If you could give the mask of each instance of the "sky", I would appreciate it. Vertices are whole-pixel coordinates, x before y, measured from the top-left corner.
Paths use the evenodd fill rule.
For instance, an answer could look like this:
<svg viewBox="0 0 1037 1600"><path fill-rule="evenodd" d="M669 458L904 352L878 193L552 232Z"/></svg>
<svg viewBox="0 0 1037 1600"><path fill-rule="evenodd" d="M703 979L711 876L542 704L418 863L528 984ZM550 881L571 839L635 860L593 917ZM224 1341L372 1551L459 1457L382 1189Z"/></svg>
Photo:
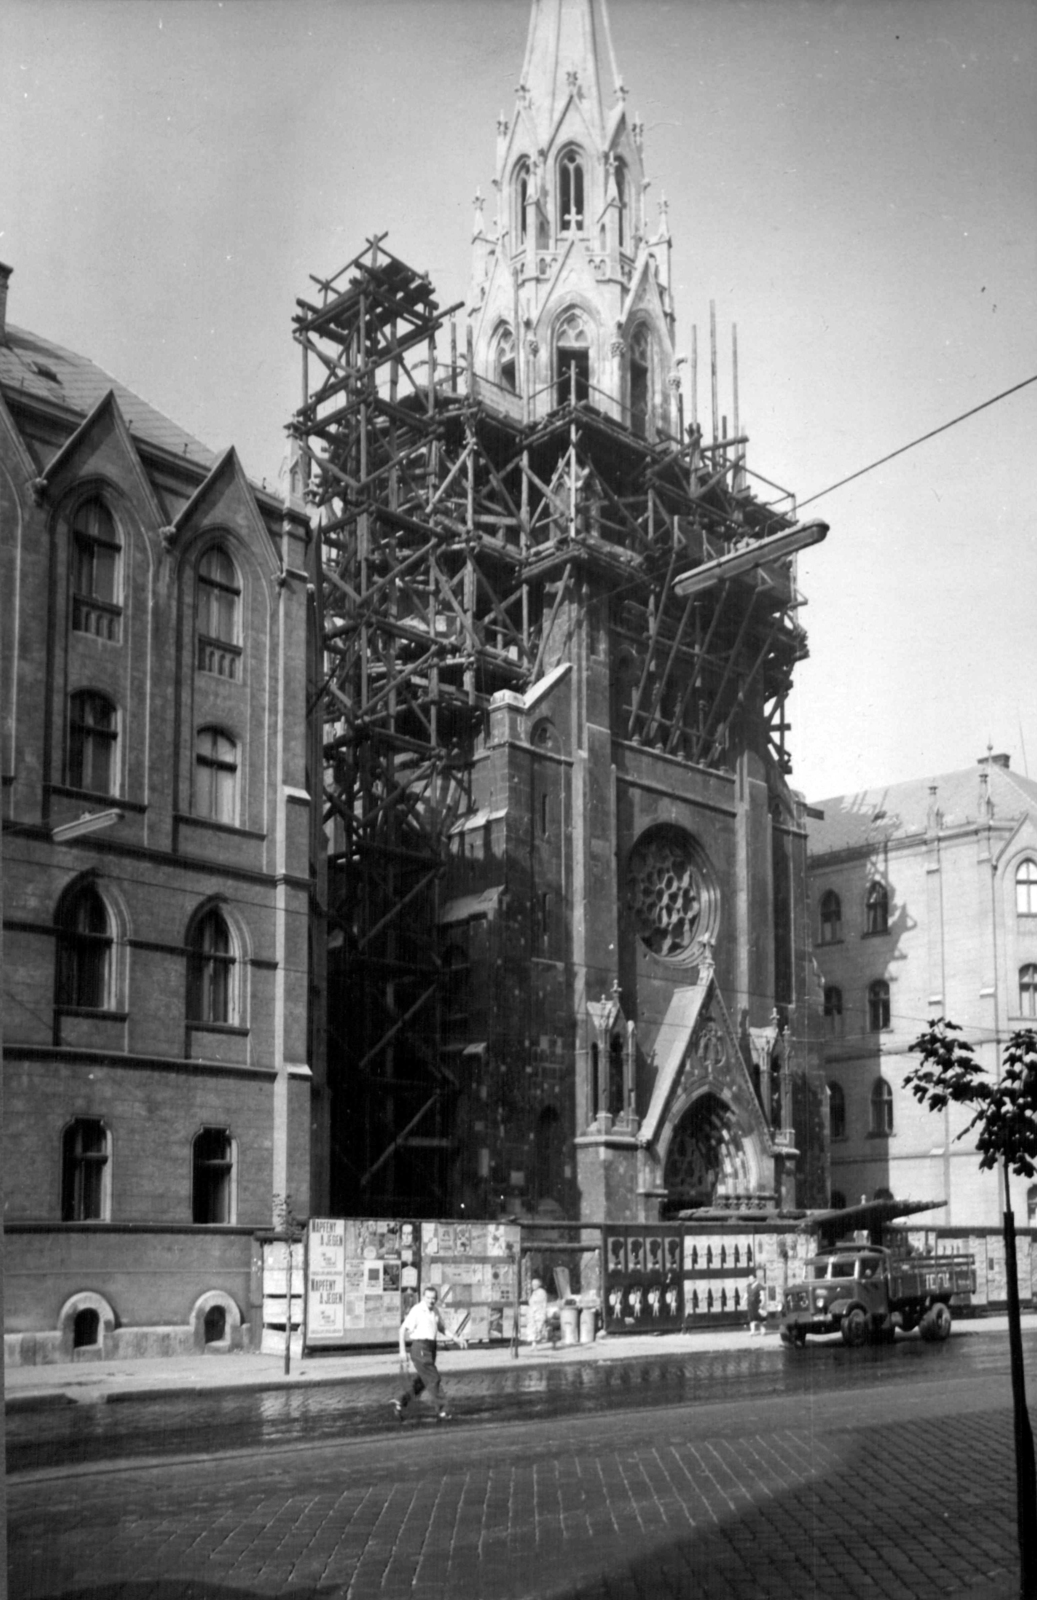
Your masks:
<svg viewBox="0 0 1037 1600"><path fill-rule="evenodd" d="M700 416L710 409L703 373L712 301L719 329L721 410L731 413L731 327L737 326L739 405L751 469L790 489L831 525L827 541L798 558L810 647L790 701L792 785L813 800L967 767L991 747L1037 778L1037 382L828 495L831 485L1037 374L1037 4L1032 0L611 0L608 17L631 112L645 123L645 171L669 206L678 352L688 354L698 328ZM285 424L300 401L301 367L290 324L296 301L383 233L391 252L431 276L443 305L468 298L474 193L492 194L497 115L512 116L530 9L520 0L0 0L0 259L13 267L8 319L94 360L215 450L234 443L249 475L275 485L285 456Z"/></svg>

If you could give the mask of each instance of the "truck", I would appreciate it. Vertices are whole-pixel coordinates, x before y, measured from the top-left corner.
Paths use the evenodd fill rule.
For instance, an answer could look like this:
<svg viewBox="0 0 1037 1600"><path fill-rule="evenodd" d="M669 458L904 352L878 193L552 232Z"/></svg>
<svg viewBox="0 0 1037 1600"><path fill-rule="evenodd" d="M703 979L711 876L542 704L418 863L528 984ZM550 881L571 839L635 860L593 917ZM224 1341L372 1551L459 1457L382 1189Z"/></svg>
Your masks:
<svg viewBox="0 0 1037 1600"><path fill-rule="evenodd" d="M972 1255L917 1255L880 1245L841 1242L824 1249L805 1263L805 1278L786 1287L782 1303L780 1336L785 1345L802 1346L808 1335L840 1334L846 1346L857 1347L869 1340L892 1341L898 1329L907 1333L917 1328L922 1339L935 1342L947 1339L952 1325L951 1305L967 1304L977 1285Z"/></svg>

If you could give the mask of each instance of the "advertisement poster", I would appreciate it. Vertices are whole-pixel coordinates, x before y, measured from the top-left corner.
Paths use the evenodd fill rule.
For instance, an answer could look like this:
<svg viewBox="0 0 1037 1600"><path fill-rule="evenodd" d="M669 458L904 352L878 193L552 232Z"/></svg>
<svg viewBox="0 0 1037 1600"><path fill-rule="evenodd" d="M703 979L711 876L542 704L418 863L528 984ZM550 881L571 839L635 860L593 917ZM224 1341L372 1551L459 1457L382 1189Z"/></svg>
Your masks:
<svg viewBox="0 0 1037 1600"><path fill-rule="evenodd" d="M317 1219L310 1219L307 1232L306 1301L306 1345L312 1346L391 1342L396 1339L401 1320L417 1296L420 1277L420 1223L395 1219Z"/></svg>

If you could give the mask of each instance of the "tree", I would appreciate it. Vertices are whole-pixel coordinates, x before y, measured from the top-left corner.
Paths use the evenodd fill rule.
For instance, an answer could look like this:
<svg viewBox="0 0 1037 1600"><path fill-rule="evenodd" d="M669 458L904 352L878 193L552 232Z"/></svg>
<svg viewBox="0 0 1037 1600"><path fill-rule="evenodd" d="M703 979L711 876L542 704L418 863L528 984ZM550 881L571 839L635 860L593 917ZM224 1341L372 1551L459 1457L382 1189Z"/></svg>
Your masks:
<svg viewBox="0 0 1037 1600"><path fill-rule="evenodd" d="M991 1080L954 1023L939 1018L910 1046L922 1059L906 1076L905 1083L917 1099L934 1111L944 1111L950 1103L974 1109L973 1118L955 1138L964 1139L975 1130L981 1170L1002 1166L1005 1200L1003 1216L1017 1480L1017 1521L1020 1556L1020 1594L1023 1600L1037 1600L1037 1479L1032 1432L1025 1397L1014 1218L1010 1198L1010 1175L1032 1178L1037 1170L1037 1032L1025 1028L1012 1034L1005 1049L1000 1078Z"/></svg>

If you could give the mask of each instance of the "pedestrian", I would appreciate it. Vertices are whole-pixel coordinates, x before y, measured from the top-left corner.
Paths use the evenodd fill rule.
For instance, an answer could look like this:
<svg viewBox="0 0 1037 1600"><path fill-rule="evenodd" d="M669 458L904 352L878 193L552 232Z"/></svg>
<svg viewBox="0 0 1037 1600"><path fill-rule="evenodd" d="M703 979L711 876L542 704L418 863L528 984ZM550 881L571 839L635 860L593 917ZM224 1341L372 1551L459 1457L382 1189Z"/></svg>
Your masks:
<svg viewBox="0 0 1037 1600"><path fill-rule="evenodd" d="M406 1372L408 1339L410 1343L410 1360L415 1375L393 1404L396 1417L402 1422L410 1402L426 1391L437 1410L437 1420L446 1420L449 1416L444 1399L440 1375L436 1365L437 1338L451 1339L464 1348L467 1341L448 1333L438 1307L438 1291L433 1285L425 1285L421 1300L415 1303L401 1324L399 1334L399 1354L402 1370Z"/></svg>
<svg viewBox="0 0 1037 1600"><path fill-rule="evenodd" d="M765 1330L762 1318L762 1306L764 1291L764 1285L760 1278L754 1273L748 1282L746 1303L750 1332L750 1336L763 1335Z"/></svg>
<svg viewBox="0 0 1037 1600"><path fill-rule="evenodd" d="M547 1342L547 1326L548 1296L540 1278L533 1276L528 1301L529 1327L530 1344L537 1346Z"/></svg>

